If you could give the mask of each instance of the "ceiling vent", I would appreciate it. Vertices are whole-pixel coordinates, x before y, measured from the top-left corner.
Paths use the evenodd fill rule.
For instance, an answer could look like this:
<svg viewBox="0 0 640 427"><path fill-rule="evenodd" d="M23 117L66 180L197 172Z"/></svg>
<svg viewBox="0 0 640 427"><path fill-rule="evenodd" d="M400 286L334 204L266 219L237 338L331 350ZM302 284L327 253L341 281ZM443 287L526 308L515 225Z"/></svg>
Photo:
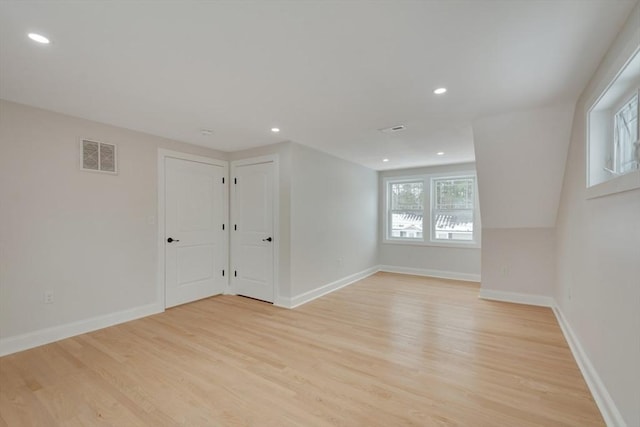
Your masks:
<svg viewBox="0 0 640 427"><path fill-rule="evenodd" d="M117 173L116 162L116 145L89 140L83 140L81 142L81 169L87 171L103 172L108 173L115 174Z"/></svg>
<svg viewBox="0 0 640 427"><path fill-rule="evenodd" d="M378 130L384 133L393 133L403 131L407 128L404 125L400 124L401 125L396 125L391 127L380 129Z"/></svg>

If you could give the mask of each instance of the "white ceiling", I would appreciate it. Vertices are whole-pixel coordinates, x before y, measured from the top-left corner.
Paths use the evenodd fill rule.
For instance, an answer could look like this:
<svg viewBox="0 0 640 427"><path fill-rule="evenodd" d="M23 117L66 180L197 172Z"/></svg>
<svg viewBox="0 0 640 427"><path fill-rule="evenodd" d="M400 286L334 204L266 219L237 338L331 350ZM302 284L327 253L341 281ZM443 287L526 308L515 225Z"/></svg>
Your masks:
<svg viewBox="0 0 640 427"><path fill-rule="evenodd" d="M243 2L203 1L53 1L0 1L0 98L226 151L292 140L378 170L469 161L474 160L472 120L490 115L575 101L637 0L600 0L510 1L504 0L418 1L247 1ZM51 46L37 45L25 36L29 31L44 34L52 40ZM398 124L405 124L408 130L390 136L376 130ZM442 85L450 91L438 97L431 92ZM201 136L201 128L214 129L214 136ZM277 136L268 130L275 125L283 129Z"/></svg>

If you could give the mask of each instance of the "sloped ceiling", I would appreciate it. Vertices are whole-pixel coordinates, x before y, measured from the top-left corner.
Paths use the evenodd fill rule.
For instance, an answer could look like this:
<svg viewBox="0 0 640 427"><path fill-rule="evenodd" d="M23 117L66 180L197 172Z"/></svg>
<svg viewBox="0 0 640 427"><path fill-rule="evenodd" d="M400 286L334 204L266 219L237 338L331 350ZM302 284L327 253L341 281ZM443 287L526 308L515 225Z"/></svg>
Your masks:
<svg viewBox="0 0 640 427"><path fill-rule="evenodd" d="M473 126L481 212L483 228L521 228L554 227L559 203L574 112L574 104L563 104L555 106L492 116L474 121Z"/></svg>

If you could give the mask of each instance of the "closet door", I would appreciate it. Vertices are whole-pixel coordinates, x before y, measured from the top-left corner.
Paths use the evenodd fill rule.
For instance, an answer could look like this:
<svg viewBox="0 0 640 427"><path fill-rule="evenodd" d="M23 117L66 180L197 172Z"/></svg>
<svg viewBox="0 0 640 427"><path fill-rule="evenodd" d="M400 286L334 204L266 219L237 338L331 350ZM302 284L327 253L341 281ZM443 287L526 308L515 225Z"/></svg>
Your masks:
<svg viewBox="0 0 640 427"><path fill-rule="evenodd" d="M232 215L232 228L230 232L232 237L232 272L231 281L234 293L273 303L275 294L274 285L274 253L275 249L274 218L274 206L275 166L273 161L261 161L253 164L250 160L245 160L240 164L232 164L232 195L231 199Z"/></svg>
<svg viewBox="0 0 640 427"><path fill-rule="evenodd" d="M228 249L224 224L227 209L226 186L223 179L226 174L226 168L218 165L167 157L165 161L165 306L170 307L204 298L225 292L226 278L224 272L226 268Z"/></svg>

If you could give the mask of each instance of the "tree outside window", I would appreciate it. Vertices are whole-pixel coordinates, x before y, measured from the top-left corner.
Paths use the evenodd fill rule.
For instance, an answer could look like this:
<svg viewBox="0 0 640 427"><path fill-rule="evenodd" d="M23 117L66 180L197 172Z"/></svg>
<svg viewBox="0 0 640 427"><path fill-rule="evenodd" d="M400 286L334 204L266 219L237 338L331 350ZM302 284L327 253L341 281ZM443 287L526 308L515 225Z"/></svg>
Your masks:
<svg viewBox="0 0 640 427"><path fill-rule="evenodd" d="M417 239L423 239L424 199L424 182L418 181L416 182L411 182L393 183L389 184L391 222L390 233L390 237L394 238Z"/></svg>
<svg viewBox="0 0 640 427"><path fill-rule="evenodd" d="M432 184L434 195L432 209L432 228L433 232L432 236L433 240L445 240L454 241L456 240L467 241L473 240L475 185L475 179L472 177L461 177L459 178L433 179Z"/></svg>

